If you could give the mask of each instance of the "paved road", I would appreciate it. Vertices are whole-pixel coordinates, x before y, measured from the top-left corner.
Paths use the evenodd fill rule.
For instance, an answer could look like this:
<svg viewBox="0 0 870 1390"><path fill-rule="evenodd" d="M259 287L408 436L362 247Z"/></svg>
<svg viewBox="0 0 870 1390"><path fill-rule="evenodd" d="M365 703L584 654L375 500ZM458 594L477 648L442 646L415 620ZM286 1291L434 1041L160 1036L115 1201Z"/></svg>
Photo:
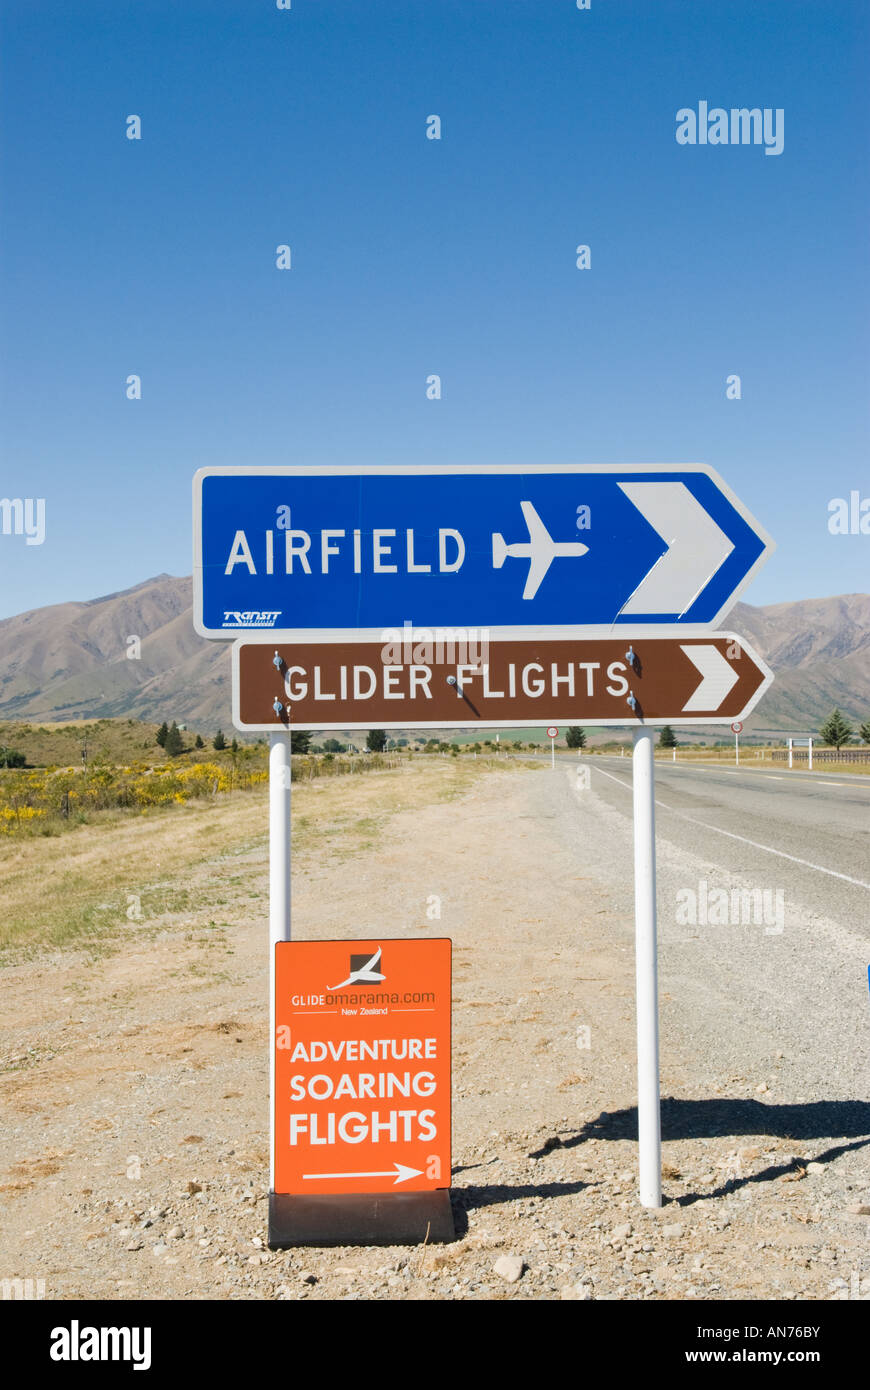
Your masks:
<svg viewBox="0 0 870 1390"><path fill-rule="evenodd" d="M656 768L658 833L719 865L765 885L778 884L807 910L830 915L833 910L870 942L870 777L828 778L814 774L720 769L658 762ZM631 772L629 759L597 757L589 759L599 796L622 811L631 795Z"/></svg>
<svg viewBox="0 0 870 1390"><path fill-rule="evenodd" d="M792 1103L813 1099L863 1100L867 1094L870 1017L867 970L870 959L870 779L656 762L657 874L663 1049L678 1042L695 1061L699 1075L726 1081L731 1073L771 1084L772 1095ZM628 924L633 912L631 759L585 754L578 758L558 757L554 773L542 765L541 777L552 778L552 836L575 841L588 874L608 889L614 910Z"/></svg>

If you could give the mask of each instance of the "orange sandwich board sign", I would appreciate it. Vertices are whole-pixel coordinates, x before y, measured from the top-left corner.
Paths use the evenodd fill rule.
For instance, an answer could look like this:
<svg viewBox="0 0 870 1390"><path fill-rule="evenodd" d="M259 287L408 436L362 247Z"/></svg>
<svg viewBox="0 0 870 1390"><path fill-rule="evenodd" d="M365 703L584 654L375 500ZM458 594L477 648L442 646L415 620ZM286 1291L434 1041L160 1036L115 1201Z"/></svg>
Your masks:
<svg viewBox="0 0 870 1390"><path fill-rule="evenodd" d="M447 939L378 939L278 942L275 947L274 1125L274 1190L270 1195L269 1243L273 1248L303 1244L412 1243L452 1239L454 1233L449 1195L451 1164L451 942Z"/></svg>

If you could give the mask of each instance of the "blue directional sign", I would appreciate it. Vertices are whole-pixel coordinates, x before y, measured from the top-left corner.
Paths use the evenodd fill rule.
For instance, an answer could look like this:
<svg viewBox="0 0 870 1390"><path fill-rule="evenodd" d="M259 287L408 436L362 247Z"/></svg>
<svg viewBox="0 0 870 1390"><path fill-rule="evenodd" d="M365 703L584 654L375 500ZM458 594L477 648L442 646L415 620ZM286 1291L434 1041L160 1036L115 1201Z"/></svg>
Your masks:
<svg viewBox="0 0 870 1390"><path fill-rule="evenodd" d="M534 630L560 636L630 624L698 626L720 622L774 545L714 471L704 466L545 466L205 468L194 478L194 623L202 636L230 638L241 632L271 630L299 640L365 639L410 621L416 626L479 628L507 638Z"/></svg>

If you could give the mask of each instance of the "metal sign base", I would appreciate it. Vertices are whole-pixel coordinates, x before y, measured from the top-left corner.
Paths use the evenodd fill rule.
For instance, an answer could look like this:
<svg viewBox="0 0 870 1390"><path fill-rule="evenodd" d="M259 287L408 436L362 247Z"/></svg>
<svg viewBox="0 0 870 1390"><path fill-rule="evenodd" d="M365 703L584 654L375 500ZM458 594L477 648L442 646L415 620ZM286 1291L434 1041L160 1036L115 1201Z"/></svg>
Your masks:
<svg viewBox="0 0 870 1390"><path fill-rule="evenodd" d="M426 1192L306 1195L269 1193L268 1246L273 1249L307 1246L320 1247L362 1245L413 1245L452 1242L456 1237L449 1188Z"/></svg>

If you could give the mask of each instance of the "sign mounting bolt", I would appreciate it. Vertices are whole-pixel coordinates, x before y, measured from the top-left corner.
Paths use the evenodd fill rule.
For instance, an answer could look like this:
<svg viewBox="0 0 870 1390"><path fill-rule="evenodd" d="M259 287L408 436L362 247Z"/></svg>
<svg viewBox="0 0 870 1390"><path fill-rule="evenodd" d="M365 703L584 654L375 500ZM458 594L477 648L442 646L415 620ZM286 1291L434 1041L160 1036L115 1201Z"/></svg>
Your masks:
<svg viewBox="0 0 870 1390"><path fill-rule="evenodd" d="M276 669L280 671L284 664L283 658L280 655L276 649L272 663Z"/></svg>
<svg viewBox="0 0 870 1390"><path fill-rule="evenodd" d="M276 716L280 716L283 711L284 707L281 701L276 698L272 706Z"/></svg>

